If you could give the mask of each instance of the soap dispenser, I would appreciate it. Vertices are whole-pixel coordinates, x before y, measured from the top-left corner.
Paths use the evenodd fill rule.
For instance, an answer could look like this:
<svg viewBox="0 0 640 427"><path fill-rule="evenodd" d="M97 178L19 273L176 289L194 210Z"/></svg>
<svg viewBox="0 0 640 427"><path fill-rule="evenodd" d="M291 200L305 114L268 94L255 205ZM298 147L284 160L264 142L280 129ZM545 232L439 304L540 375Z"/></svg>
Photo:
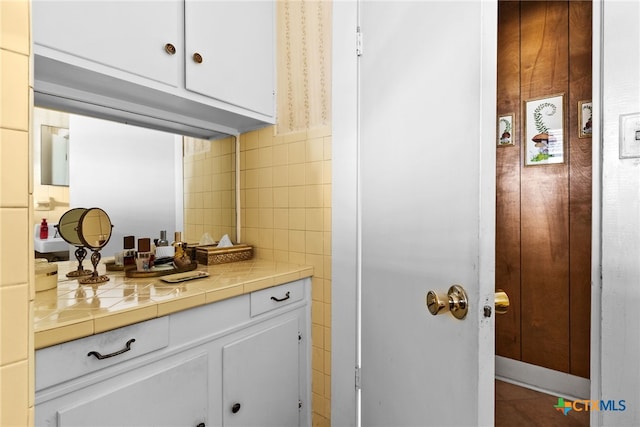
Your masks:
<svg viewBox="0 0 640 427"><path fill-rule="evenodd" d="M40 226L40 230L39 237L41 240L45 240L48 239L48 225L46 219L47 218L43 218L41 223Z"/></svg>

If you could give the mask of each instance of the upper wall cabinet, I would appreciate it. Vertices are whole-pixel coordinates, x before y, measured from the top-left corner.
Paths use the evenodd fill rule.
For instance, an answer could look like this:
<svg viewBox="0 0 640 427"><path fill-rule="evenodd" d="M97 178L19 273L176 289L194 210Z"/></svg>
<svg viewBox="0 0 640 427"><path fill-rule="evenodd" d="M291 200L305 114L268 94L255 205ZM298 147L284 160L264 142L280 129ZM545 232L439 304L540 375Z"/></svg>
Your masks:
<svg viewBox="0 0 640 427"><path fill-rule="evenodd" d="M186 0L104 1L33 0L34 84L36 104L181 133L198 137L215 137L219 133L239 133L275 123L275 13L273 1L248 1Z"/></svg>
<svg viewBox="0 0 640 427"><path fill-rule="evenodd" d="M274 115L275 52L274 47L274 5L267 1L248 2L242 1L217 1L185 0L185 21L189 24L185 27L186 45L186 89L208 96L212 96L234 105L239 105L256 112L270 116Z"/></svg>

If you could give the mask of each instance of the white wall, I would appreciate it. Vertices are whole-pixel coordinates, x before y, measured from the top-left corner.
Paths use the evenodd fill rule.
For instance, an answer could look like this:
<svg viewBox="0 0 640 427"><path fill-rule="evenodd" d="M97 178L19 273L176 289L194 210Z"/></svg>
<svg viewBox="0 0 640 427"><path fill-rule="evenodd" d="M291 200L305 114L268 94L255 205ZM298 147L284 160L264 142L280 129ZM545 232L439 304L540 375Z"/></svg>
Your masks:
<svg viewBox="0 0 640 427"><path fill-rule="evenodd" d="M111 239L102 252L102 257L113 256L115 252L122 250L123 236L134 235L137 239L143 237L158 238L161 230L167 230L168 240L172 241L174 231L182 231L182 218L175 213L182 210L182 179L176 179L176 168L182 168L181 150L175 149L181 142L181 138L173 134L76 115L70 115L70 208L77 207L89 208L98 207L106 211L114 225Z"/></svg>
<svg viewBox="0 0 640 427"><path fill-rule="evenodd" d="M630 426L640 424L640 298L640 159L619 159L619 115L640 112L640 3L633 1L602 0L603 11L602 100L602 166L603 178L602 207L602 254L601 373L602 400L625 400L627 410L615 412L601 412L602 425Z"/></svg>

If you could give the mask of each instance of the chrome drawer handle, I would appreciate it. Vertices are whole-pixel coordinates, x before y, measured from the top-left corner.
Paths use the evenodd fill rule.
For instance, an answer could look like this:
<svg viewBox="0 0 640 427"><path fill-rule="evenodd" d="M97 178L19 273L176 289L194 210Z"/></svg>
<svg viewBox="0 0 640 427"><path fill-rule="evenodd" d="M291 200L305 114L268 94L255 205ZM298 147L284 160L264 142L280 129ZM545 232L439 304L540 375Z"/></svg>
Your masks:
<svg viewBox="0 0 640 427"><path fill-rule="evenodd" d="M281 298L280 299L273 296L272 295L271 300L278 302L281 302L289 299L290 297L290 292L287 292L285 295L285 297Z"/></svg>
<svg viewBox="0 0 640 427"><path fill-rule="evenodd" d="M92 351L87 354L87 356L94 356L98 359L100 360L108 358L113 357L126 352L130 350L131 348L131 344L136 341L136 340L132 338L126 344L125 348L123 349L109 354L103 355L96 351Z"/></svg>

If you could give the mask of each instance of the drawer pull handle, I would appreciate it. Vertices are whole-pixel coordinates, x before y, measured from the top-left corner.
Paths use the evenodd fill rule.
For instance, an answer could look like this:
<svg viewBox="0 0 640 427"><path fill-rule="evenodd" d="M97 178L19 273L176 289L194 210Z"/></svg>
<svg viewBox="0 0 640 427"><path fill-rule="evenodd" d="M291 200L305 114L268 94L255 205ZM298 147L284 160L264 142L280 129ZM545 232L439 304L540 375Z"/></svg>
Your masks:
<svg viewBox="0 0 640 427"><path fill-rule="evenodd" d="M283 298L277 298L273 296L272 295L271 300L278 302L281 302L289 299L290 297L290 292L287 292Z"/></svg>
<svg viewBox="0 0 640 427"><path fill-rule="evenodd" d="M124 348L120 350L109 354L103 355L96 351L92 351L87 354L87 356L94 356L98 359L100 360L116 356L126 352L130 350L131 348L131 344L136 341L136 340L132 338L126 343L125 348Z"/></svg>

